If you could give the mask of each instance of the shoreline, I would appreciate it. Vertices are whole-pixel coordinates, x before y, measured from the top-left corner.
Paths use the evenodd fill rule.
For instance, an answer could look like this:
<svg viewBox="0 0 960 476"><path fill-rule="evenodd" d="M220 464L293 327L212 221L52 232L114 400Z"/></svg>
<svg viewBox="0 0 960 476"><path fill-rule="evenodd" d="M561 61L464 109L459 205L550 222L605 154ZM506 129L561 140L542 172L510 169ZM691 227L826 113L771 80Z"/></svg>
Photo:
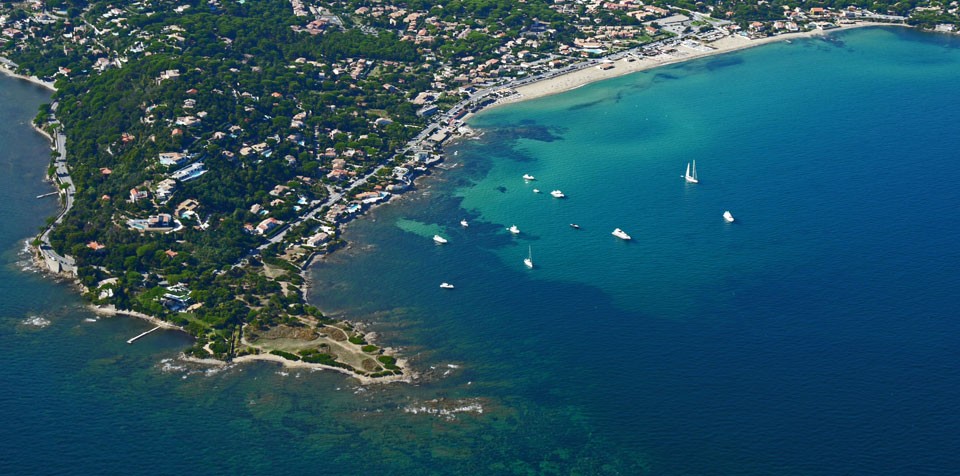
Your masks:
<svg viewBox="0 0 960 476"><path fill-rule="evenodd" d="M753 40L737 35L729 35L715 41L701 44L712 49L708 51L698 51L679 44L673 53L635 59L631 61L620 59L611 63L614 67L607 70L601 70L594 66L588 67L558 76L541 80L515 88L516 94L502 98L479 111L477 113L504 105L517 103L571 91L589 84L630 74L707 57L730 53L768 44L786 41L793 39L806 39L827 36L835 32L867 27L886 26L910 27L903 24L875 22L859 22L851 24L843 24L828 30L813 30L802 32L777 35Z"/></svg>
<svg viewBox="0 0 960 476"><path fill-rule="evenodd" d="M242 364L252 362L269 362L281 364L282 368L299 369L304 369L312 371L332 370L355 379L362 385L397 383L395 382L413 383L418 377L417 373L411 371L411 374L395 375L375 378L364 375L360 375L348 369L316 363L289 360L277 355L267 353L242 355L227 361L209 358L204 359L188 356L182 353L178 356L181 361L210 366L224 367L231 364ZM408 370L406 359L398 358L397 365Z"/></svg>
<svg viewBox="0 0 960 476"><path fill-rule="evenodd" d="M34 76L26 76L18 73L11 69L11 66L16 64L4 57L0 57L0 74L13 78L25 81L47 89L53 92L57 91L54 82L44 81Z"/></svg>
<svg viewBox="0 0 960 476"><path fill-rule="evenodd" d="M833 31L875 26L891 26L892 24L869 22L859 22L828 30L815 30L751 40L737 35L726 36L709 44L710 51L699 51L679 44L674 52L653 57L641 57L630 61L623 59L615 61L613 69L605 70L592 66L558 76L539 80L516 88L516 94L503 98L480 109L477 113L503 105L539 98L570 91L591 83L628 74L715 55L723 54L794 38L809 38L828 35ZM411 374L373 378L358 374L348 369L320 364L289 360L275 354L263 353L242 355L229 360L195 358L182 355L182 359L193 362L214 365L227 365L233 362L269 361L279 363L285 367L318 370L333 370L355 378L363 384L396 382L401 381L410 383L417 379L417 373L407 366L408 361L398 356L397 365ZM103 306L88 304L88 308L96 314L109 317L121 315L139 318L165 329L178 330L186 333L185 329L154 316L130 310L118 310L113 305ZM15 64L0 56L0 73L13 78L23 80L56 92L55 84L19 74L10 69ZM300 270L306 297L311 286L308 270L309 264ZM362 214L341 225L344 230L352 221L366 214ZM42 133L53 143L54 139L35 126L35 130ZM395 195L381 206L406 193ZM45 272L50 272L43 266L37 267ZM469 113L464 120L475 114Z"/></svg>
<svg viewBox="0 0 960 476"><path fill-rule="evenodd" d="M167 330L176 330L189 334L183 328L153 316L135 311L129 310L122 310L118 309L113 305L106 306L93 304L89 304L85 307L100 316L107 317L126 316L138 318L146 321L154 325Z"/></svg>
<svg viewBox="0 0 960 476"><path fill-rule="evenodd" d="M54 141L54 138L48 133L31 121L31 127L37 132L42 135L53 145Z"/></svg>

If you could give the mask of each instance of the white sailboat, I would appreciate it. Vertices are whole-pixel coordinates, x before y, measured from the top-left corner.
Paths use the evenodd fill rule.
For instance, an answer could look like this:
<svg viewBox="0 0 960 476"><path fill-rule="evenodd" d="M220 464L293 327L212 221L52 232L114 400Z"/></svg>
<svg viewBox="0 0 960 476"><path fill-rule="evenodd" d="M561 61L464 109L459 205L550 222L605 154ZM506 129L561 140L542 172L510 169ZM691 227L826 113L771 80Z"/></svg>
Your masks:
<svg viewBox="0 0 960 476"><path fill-rule="evenodd" d="M440 284L440 288L447 289L453 289L454 287L455 286L451 284L446 282L444 282Z"/></svg>
<svg viewBox="0 0 960 476"><path fill-rule="evenodd" d="M508 231L513 234L519 234L520 232L519 228L515 225L510 226L512 227L507 228Z"/></svg>
<svg viewBox="0 0 960 476"><path fill-rule="evenodd" d="M733 216L730 211L726 211L723 213L723 217L726 222L731 223L735 221L735 220Z"/></svg>
<svg viewBox="0 0 960 476"><path fill-rule="evenodd" d="M525 174L524 173L523 178L525 181L533 181L537 179L533 176L529 174Z"/></svg>
<svg viewBox="0 0 960 476"><path fill-rule="evenodd" d="M693 160L692 163L688 163L684 177L687 183L694 183L694 184L698 183L695 160Z"/></svg>
<svg viewBox="0 0 960 476"><path fill-rule="evenodd" d="M469 226L469 224L467 220L465 219L463 219L460 221L460 225L465 228Z"/></svg>
<svg viewBox="0 0 960 476"><path fill-rule="evenodd" d="M550 192L551 195L556 198L565 198L565 194L560 190L554 190Z"/></svg>
<svg viewBox="0 0 960 476"><path fill-rule="evenodd" d="M438 244L445 244L449 241L439 235L434 235L433 237L433 241Z"/></svg>
<svg viewBox="0 0 960 476"><path fill-rule="evenodd" d="M527 267L531 269L534 267L532 259L532 247L528 246L528 257L524 259L524 263Z"/></svg>

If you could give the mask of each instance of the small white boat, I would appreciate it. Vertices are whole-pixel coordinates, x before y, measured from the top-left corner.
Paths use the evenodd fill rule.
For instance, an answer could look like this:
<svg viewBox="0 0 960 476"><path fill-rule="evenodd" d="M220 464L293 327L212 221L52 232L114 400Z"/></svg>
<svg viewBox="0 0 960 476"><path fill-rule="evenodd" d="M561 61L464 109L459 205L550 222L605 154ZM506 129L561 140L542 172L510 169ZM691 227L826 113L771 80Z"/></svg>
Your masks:
<svg viewBox="0 0 960 476"><path fill-rule="evenodd" d="M445 244L449 241L439 235L434 235L433 237L433 241L438 244Z"/></svg>
<svg viewBox="0 0 960 476"><path fill-rule="evenodd" d="M533 181L537 179L533 176L529 174L525 174L524 173L523 178L525 181Z"/></svg>
<svg viewBox="0 0 960 476"><path fill-rule="evenodd" d="M460 221L460 225L465 228L469 226L469 224L467 220L465 219L463 219Z"/></svg>
<svg viewBox="0 0 960 476"><path fill-rule="evenodd" d="M632 240L631 236L619 228L616 228L612 233L612 235L621 239L626 240Z"/></svg>
<svg viewBox="0 0 960 476"><path fill-rule="evenodd" d="M571 228L576 229L580 229L580 226L578 224L572 223L570 225Z"/></svg>
<svg viewBox="0 0 960 476"><path fill-rule="evenodd" d="M532 248L528 246L528 257L524 259L524 263L526 267L531 269L534 267L532 259Z"/></svg>
<svg viewBox="0 0 960 476"><path fill-rule="evenodd" d="M684 177L687 183L694 183L694 184L698 183L695 160L693 160L692 163L688 163Z"/></svg>
<svg viewBox="0 0 960 476"><path fill-rule="evenodd" d="M535 188L534 190L533 188L533 193L540 193L540 190Z"/></svg>
<svg viewBox="0 0 960 476"><path fill-rule="evenodd" d="M453 289L454 287L455 286L451 284L446 282L444 282L440 284L440 288L447 289Z"/></svg>
<svg viewBox="0 0 960 476"><path fill-rule="evenodd" d="M723 217L726 222L731 223L735 221L735 220L733 216L730 211L726 211L723 213Z"/></svg>
<svg viewBox="0 0 960 476"><path fill-rule="evenodd" d="M515 225L510 226L512 227L507 228L508 231L513 234L519 234L520 232L519 228Z"/></svg>
<svg viewBox="0 0 960 476"><path fill-rule="evenodd" d="M565 196L563 192L559 190L554 190L550 192L551 195L556 198L565 198Z"/></svg>

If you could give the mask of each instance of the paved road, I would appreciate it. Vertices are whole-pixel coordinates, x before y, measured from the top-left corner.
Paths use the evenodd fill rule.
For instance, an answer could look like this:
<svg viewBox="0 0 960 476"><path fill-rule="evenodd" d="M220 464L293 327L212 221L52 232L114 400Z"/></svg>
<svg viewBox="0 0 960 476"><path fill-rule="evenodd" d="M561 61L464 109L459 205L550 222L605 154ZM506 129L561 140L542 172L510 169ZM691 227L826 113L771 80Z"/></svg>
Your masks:
<svg viewBox="0 0 960 476"><path fill-rule="evenodd" d="M597 65L604 59L609 60L617 60L639 52L644 49L675 44L684 38L681 36L648 44L613 54L601 59L593 59L573 64L558 70L553 70L514 80L503 82L476 92L456 104L445 113L439 115L399 151L383 164L376 167L370 172L352 183L343 191L333 194L325 201L298 218L283 226L282 229L250 253L253 254L283 240L290 229L308 220L314 219L324 208L329 207L340 201L353 190L367 183L369 179L383 169L397 157L401 157L410 151L418 148L422 142L439 130L452 119L456 116L459 111L471 109L487 99L505 89L511 89L546 79L552 78Z"/></svg>
<svg viewBox="0 0 960 476"><path fill-rule="evenodd" d="M74 204L74 197L76 189L67 169L66 138L61 129L57 129L54 138L54 146L58 155L54 161L57 184L61 193L65 195L64 200L64 207L58 215L52 225L45 230L40 237L41 245L41 251L47 259L56 261L65 266L74 267L74 261L59 254L50 247L49 236L54 227L61 223ZM58 103L52 103L51 110L55 113Z"/></svg>

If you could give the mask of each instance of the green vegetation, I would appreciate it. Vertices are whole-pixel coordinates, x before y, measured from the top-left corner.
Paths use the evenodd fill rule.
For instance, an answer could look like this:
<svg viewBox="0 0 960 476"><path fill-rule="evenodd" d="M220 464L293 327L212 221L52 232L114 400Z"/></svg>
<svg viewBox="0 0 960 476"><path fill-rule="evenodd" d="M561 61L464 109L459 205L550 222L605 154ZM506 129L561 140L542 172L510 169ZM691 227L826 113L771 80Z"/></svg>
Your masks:
<svg viewBox="0 0 960 476"><path fill-rule="evenodd" d="M48 132L63 131L68 138L67 162L75 189L73 208L48 236L52 249L76 259L78 277L91 301L143 312L174 322L198 338L188 355L227 359L252 349L242 344L242 332L261 333L279 327L320 330L336 323L303 301L301 266L315 253L330 252L343 244L338 225L390 191L404 190L424 169L407 143L444 111L459 118L467 110L452 111L470 91L572 64L582 57L626 49L674 34L656 28L656 20L675 14L702 14L680 29L716 32L735 23L757 35L769 34L775 21L793 19L801 24L822 17L835 20L867 10L880 14L909 15L906 23L929 28L958 23L956 6L927 1L842 3L824 0L800 4L784 0L699 2L601 3L595 6L545 0L348 1L312 5L322 12L300 11L288 0L233 2L129 2L51 0L42 12L20 3L0 2L0 54L19 64L19 72L57 81L53 103L40 106L34 124ZM275 350L277 356L351 368L328 353L303 351L298 355ZM383 351L346 325L341 337L370 355ZM394 357L379 354L377 359L386 369L352 369L375 376L400 372ZM424 153L438 152L430 143L420 142ZM448 118L435 124L454 131ZM813 15L813 7L830 11Z"/></svg>
<svg viewBox="0 0 960 476"><path fill-rule="evenodd" d="M396 360L394 357L386 355L377 356L377 360L382 363L385 368L389 370L397 370L400 368L396 364Z"/></svg>
<svg viewBox="0 0 960 476"><path fill-rule="evenodd" d="M295 354L279 350L271 350L270 354L276 355L292 361L300 361L301 357Z"/></svg>
<svg viewBox="0 0 960 476"><path fill-rule="evenodd" d="M355 335L348 338L349 342L356 345L366 345L367 343L363 336L361 335Z"/></svg>

